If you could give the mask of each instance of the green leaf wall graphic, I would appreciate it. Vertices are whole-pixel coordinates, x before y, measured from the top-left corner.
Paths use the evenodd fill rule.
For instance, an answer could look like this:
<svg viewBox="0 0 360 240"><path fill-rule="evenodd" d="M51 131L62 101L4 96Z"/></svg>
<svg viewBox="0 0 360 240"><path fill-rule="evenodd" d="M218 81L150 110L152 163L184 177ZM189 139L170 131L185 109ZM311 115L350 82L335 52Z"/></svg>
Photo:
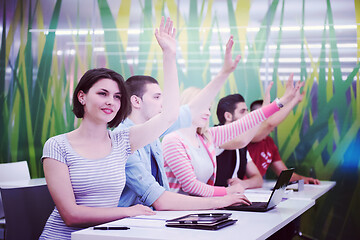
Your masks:
<svg viewBox="0 0 360 240"><path fill-rule="evenodd" d="M0 19L2 28L0 50L0 128L0 162L28 160L32 178L44 176L40 160L43 144L49 137L72 130L79 125L80 120L76 119L71 110L72 92L79 78L87 68L100 67L109 67L119 72L126 78L134 74L150 74L163 84L161 51L154 36L154 29L158 26L162 15L169 15L173 20L177 29L178 49L178 73L182 90L191 86L203 87L210 81L214 71L211 64L213 43L217 42L222 59L224 52L224 46L230 34L234 35L235 42L233 55L244 54L236 70L230 77L218 97L238 92L244 96L248 105L254 100L263 97L264 82L260 77L260 69L270 43L270 33L275 47L272 68L268 78L273 82L272 99L284 91L284 85L279 76L281 54L285 51L283 47L285 43L283 30L287 20L286 12L292 1L271 1L253 38L249 36L246 30L251 20L250 13L252 0L224 0L222 9L214 9L216 0L189 1L185 9L178 5L182 1L168 0L142 1L122 1L118 3L102 0L92 2L94 15L84 23L80 22L82 1L73 2L73 6L77 8L77 20L76 24L62 15L65 11L63 4L71 4L71 0L53 0L49 9L49 2L39 1L1 1ZM322 33L318 40L321 47L319 54L312 51L304 30L307 1L303 0L299 22L300 28L299 70L301 81L305 81L306 94L303 101L294 109L272 135L279 148L281 156L287 165L295 167L299 173L308 175L310 171L316 172L318 179L338 181L335 189L321 199L316 208L302 218L301 230L320 239L349 239L360 236L359 220L360 210L358 205L360 193L360 149L360 87L359 74L360 62L353 66L351 71L343 81L343 72L335 25L337 20L333 14L332 1L327 0ZM74 35L66 40L66 46L73 46L75 53L72 57L58 54L64 44L55 31L67 24L76 32L80 32L80 24L86 24L89 30L85 36ZM134 39L127 31L135 17L139 23L138 48L140 54L129 55L128 49ZM227 11L226 22L229 32L223 35L224 22L220 22L220 11ZM355 0L356 23L360 24L360 4ZM357 57L360 57L360 27L357 25ZM90 30L100 29L104 32L99 36ZM99 54L95 49L102 45L105 51ZM271 27L278 27L275 38ZM137 58L138 64L128 64ZM217 123L215 113L211 122ZM310 67L305 64L310 58ZM279 23L275 20L279 16Z"/></svg>

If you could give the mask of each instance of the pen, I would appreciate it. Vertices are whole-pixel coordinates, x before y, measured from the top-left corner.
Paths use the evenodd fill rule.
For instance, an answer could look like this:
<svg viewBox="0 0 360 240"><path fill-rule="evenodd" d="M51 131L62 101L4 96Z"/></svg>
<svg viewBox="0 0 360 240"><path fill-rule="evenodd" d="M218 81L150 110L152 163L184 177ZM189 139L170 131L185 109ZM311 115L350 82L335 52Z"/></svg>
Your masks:
<svg viewBox="0 0 360 240"><path fill-rule="evenodd" d="M130 229L129 227L119 226L103 226L101 227L94 227L94 230L126 230Z"/></svg>

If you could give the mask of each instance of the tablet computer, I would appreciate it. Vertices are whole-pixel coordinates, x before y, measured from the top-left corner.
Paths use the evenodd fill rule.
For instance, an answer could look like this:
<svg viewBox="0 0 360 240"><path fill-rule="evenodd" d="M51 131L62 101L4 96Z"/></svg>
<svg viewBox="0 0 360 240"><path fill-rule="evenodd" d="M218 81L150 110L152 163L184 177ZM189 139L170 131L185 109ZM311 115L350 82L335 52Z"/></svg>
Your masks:
<svg viewBox="0 0 360 240"><path fill-rule="evenodd" d="M229 219L229 216L231 216L231 213L205 213L203 214L191 214L187 215L177 218L169 220L166 221L166 227L187 228L195 229L212 230L217 230L233 224L238 220Z"/></svg>
<svg viewBox="0 0 360 240"><path fill-rule="evenodd" d="M190 224L210 224L215 223L222 220L228 219L231 214L232 213L203 213L199 214L190 214L180 217L172 219L166 221L167 223L171 223Z"/></svg>
<svg viewBox="0 0 360 240"><path fill-rule="evenodd" d="M233 224L236 223L237 220L231 219L224 219L226 220L221 220L217 222L213 223L206 224L206 223L189 224L185 223L186 224L178 223L166 223L167 228L168 227L183 228L197 229L208 230L217 230Z"/></svg>

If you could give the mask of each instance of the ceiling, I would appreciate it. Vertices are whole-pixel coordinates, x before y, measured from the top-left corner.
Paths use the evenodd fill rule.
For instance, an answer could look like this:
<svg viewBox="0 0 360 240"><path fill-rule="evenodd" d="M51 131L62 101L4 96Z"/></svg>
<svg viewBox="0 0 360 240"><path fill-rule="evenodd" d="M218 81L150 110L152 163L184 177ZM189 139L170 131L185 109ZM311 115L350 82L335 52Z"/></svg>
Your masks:
<svg viewBox="0 0 360 240"><path fill-rule="evenodd" d="M71 33L66 35L66 30L73 29L101 30L102 26L99 13L98 1L80 0L76 1L70 0L63 0L60 13L60 21L57 29L64 32L57 35L57 54L62 55L74 55L75 48L73 43L74 37ZM330 0L331 5L342 71L345 78L356 65L357 57L357 42L354 0ZM295 79L299 79L300 67L300 47L301 39L300 30L302 19L302 1L296 0L286 0L285 4L279 68L279 74L281 78L288 76L290 72L295 72ZM305 38L309 45L309 52L316 62L320 55L323 27L326 20L327 0L305 0L304 15ZM226 0L213 1L212 17L218 19L220 33L216 32L212 36L210 66L213 75L221 68L221 56L219 44L225 45L230 33ZM139 47L141 40L139 36L144 22L142 11L145 0L133 1L131 3L129 23L128 42L126 53L118 53L126 55L129 64L137 64L141 54ZM264 52L264 57L259 71L262 80L268 80L272 70L279 32L277 28L280 24L281 8L283 2L279 1L277 11L269 35L269 39ZM261 24L272 1L266 0L251 0L250 6L248 28L246 36L248 44L252 44ZM44 17L44 29L48 27L56 0L40 0ZM189 21L190 0L177 0L178 13L185 21ZM100 34L92 39L94 54L103 55L105 43L103 38ZM6 0L8 24L12 19L14 10L16 6L16 1ZM121 1L115 0L107 0L115 20L117 17ZM192 66L186 62L197 61L196 56L186 60L179 57L178 60L184 71ZM179 31L184 31L186 27L179 25L180 20L174 19ZM307 68L311 67L310 55L306 55ZM34 25L33 36L36 39L39 32ZM203 1L197 1L198 12L200 12ZM242 54L243 61L247 61L247 50ZM326 56L331 58L330 54L332 50L328 46ZM32 1L31 7L34 12L36 1ZM204 8L205 12L209 1L205 1ZM85 42L85 37L79 37L81 46L81 41ZM239 0L232 1L235 8ZM165 15L169 15L167 6L165 8ZM153 7L157 1L152 1ZM237 35L234 40L238 40ZM38 49L34 49L35 54ZM325 37L330 40L329 36Z"/></svg>

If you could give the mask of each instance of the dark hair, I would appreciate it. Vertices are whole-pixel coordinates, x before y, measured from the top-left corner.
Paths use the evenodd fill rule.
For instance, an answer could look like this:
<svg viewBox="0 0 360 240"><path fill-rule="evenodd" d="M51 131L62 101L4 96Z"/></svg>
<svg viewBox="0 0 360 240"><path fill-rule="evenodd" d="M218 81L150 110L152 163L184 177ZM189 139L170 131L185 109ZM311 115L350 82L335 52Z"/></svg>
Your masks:
<svg viewBox="0 0 360 240"><path fill-rule="evenodd" d="M136 95L138 97L142 98L146 90L146 85L149 84L158 84L158 81L152 77L151 76L139 75L129 77L126 81L125 84L129 92L130 98L132 95Z"/></svg>
<svg viewBox="0 0 360 240"><path fill-rule="evenodd" d="M108 127L111 128L118 126L128 115L130 112L130 102L129 98L128 91L125 86L123 77L115 71L105 68L96 68L87 71L81 78L74 91L73 96L73 111L77 118L84 118L84 107L79 101L77 96L80 90L86 94L93 85L97 82L102 79L110 79L116 82L119 88L121 95L121 106L119 110L113 120L108 123Z"/></svg>
<svg viewBox="0 0 360 240"><path fill-rule="evenodd" d="M236 104L241 102L245 102L244 98L239 94L231 94L220 99L218 104L216 113L219 121L219 125L224 125L226 121L224 116L225 112L230 112L228 113L234 114L234 110L236 109Z"/></svg>
<svg viewBox="0 0 360 240"><path fill-rule="evenodd" d="M256 110L258 107L256 106L260 105L260 108L262 106L263 102L263 100L257 100L253 102L252 102L250 106L250 111Z"/></svg>

